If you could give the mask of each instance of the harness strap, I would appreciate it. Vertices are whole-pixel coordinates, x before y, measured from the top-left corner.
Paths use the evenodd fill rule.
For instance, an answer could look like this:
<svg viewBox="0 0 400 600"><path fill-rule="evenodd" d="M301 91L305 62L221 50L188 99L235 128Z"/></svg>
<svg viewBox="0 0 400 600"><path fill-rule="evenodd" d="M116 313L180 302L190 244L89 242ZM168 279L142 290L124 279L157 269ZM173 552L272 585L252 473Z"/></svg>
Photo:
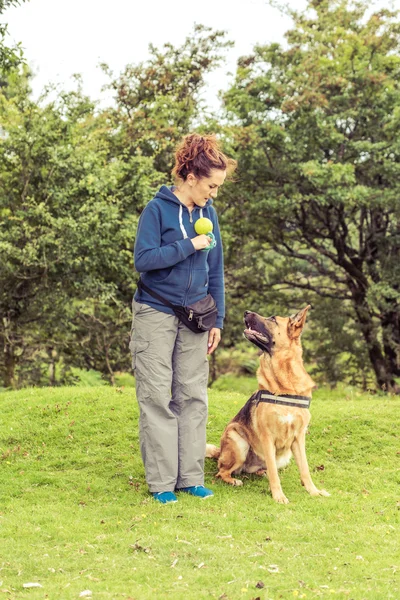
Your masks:
<svg viewBox="0 0 400 600"><path fill-rule="evenodd" d="M301 408L309 408L311 401L311 397L302 396L294 395L275 395L267 390L260 390L256 393L254 399L257 406L260 402L264 402L273 404L291 406Z"/></svg>

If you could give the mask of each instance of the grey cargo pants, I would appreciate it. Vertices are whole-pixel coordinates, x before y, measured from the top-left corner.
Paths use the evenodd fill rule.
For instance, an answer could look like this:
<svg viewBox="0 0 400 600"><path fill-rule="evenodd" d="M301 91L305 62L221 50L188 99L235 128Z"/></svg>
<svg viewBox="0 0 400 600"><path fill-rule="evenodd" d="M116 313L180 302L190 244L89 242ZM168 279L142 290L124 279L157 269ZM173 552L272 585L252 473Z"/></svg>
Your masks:
<svg viewBox="0 0 400 600"><path fill-rule="evenodd" d="M130 346L134 373L136 378L136 390L140 413L139 422L140 447L150 492L163 492L204 483L204 464L206 439L208 366L207 355L208 332L197 334L192 332L179 321L177 317L156 310L145 304L138 303L133 300L133 322Z"/></svg>

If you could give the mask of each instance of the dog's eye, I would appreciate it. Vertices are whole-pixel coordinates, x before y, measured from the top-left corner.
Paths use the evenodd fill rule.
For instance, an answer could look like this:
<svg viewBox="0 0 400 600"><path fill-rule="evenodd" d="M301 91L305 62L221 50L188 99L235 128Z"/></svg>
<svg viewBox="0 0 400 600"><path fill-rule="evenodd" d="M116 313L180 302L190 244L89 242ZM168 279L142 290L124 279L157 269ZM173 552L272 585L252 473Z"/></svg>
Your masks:
<svg viewBox="0 0 400 600"><path fill-rule="evenodd" d="M267 319L275 323L276 324L277 324L276 317L274 316L272 316Z"/></svg>

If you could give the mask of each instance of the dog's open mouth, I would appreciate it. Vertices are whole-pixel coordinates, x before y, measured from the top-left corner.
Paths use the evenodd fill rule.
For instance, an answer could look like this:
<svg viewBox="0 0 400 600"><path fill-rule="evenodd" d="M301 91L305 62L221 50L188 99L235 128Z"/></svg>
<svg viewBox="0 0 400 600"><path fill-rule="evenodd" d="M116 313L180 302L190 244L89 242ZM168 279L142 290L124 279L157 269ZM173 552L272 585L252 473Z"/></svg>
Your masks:
<svg viewBox="0 0 400 600"><path fill-rule="evenodd" d="M271 347L272 341L272 337L265 334L255 330L249 327L244 330L244 335L249 341L253 343L258 347L264 352L271 354Z"/></svg>

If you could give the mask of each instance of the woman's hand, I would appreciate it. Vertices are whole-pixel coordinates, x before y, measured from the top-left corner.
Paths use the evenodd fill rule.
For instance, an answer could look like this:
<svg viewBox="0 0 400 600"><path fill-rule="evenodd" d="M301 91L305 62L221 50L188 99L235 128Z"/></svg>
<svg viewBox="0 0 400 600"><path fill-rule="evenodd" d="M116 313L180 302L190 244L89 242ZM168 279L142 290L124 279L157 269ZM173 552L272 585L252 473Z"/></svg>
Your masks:
<svg viewBox="0 0 400 600"><path fill-rule="evenodd" d="M207 354L212 354L215 349L216 349L221 339L221 330L218 328L213 328L209 331L208 342L208 349Z"/></svg>
<svg viewBox="0 0 400 600"><path fill-rule="evenodd" d="M212 238L209 237L205 234L201 234L191 239L192 243L195 248L195 250L202 250L206 248L211 244Z"/></svg>

